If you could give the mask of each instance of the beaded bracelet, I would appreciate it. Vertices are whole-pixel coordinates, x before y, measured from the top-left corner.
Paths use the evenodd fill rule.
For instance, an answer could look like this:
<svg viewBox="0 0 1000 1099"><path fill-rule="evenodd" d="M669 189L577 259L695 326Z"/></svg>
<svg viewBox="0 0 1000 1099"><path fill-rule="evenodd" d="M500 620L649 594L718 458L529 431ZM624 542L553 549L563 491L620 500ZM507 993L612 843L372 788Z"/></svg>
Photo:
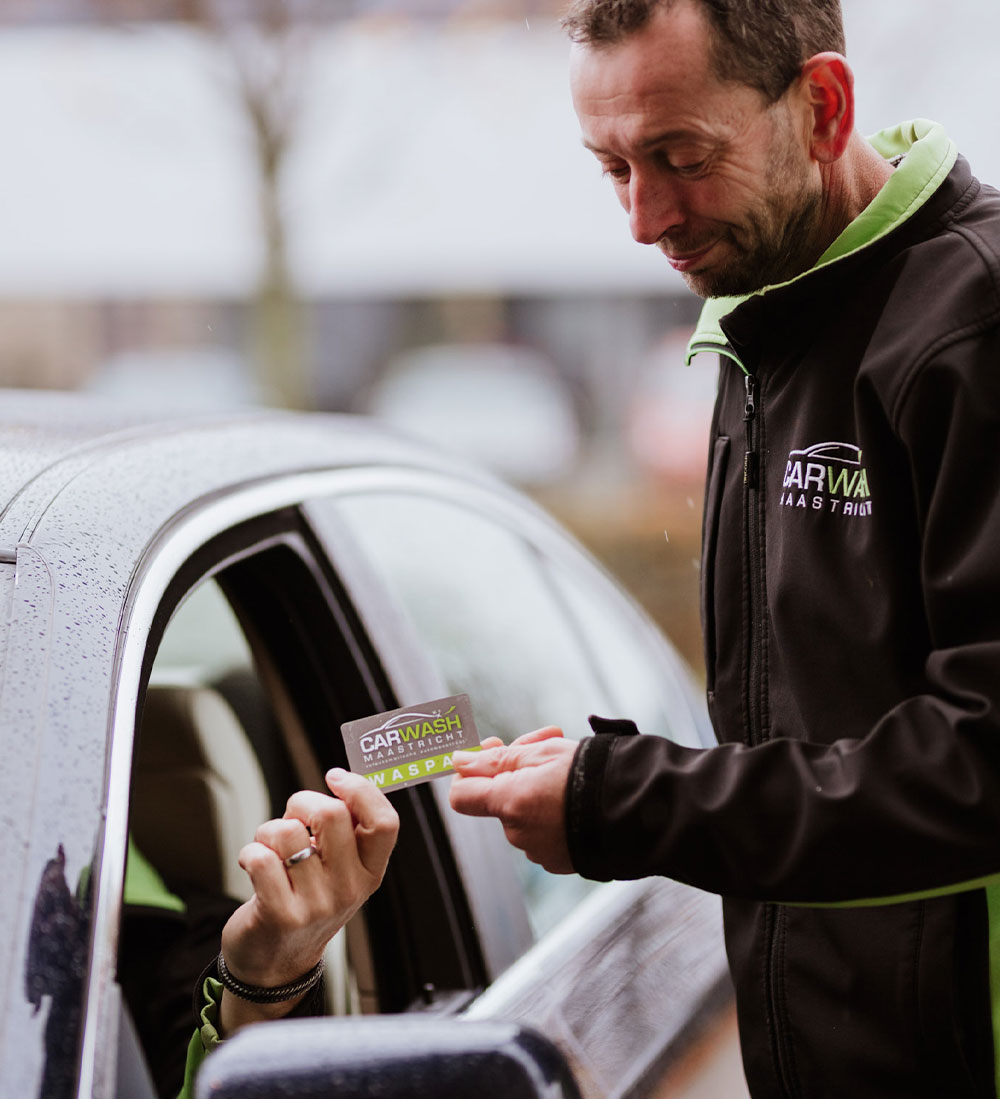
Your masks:
<svg viewBox="0 0 1000 1099"><path fill-rule="evenodd" d="M248 984L238 980L230 973L220 952L217 961L217 966L219 978L224 988L241 999L258 1004L272 1004L294 999L317 984L323 975L325 963L322 957L314 968L293 982L278 987L265 987Z"/></svg>

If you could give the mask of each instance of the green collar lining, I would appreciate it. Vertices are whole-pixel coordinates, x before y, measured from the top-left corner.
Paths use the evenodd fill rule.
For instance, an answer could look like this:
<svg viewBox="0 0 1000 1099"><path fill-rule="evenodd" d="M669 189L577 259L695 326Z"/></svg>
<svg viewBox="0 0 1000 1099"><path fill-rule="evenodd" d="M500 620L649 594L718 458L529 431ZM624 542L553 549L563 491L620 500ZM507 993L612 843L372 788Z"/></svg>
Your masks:
<svg viewBox="0 0 1000 1099"><path fill-rule="evenodd" d="M940 125L927 120L917 119L883 131L868 139L870 145L886 160L901 156L905 158L871 203L843 231L820 258L814 268L781 285L787 285L807 276L818 268L843 258L873 244L910 218L934 193L950 172L958 156L957 148ZM688 365L700 351L713 351L734 358L720 325L721 320L752 295L709 299L705 302L696 330L688 346L686 359ZM772 286L756 292L759 296L777 288Z"/></svg>

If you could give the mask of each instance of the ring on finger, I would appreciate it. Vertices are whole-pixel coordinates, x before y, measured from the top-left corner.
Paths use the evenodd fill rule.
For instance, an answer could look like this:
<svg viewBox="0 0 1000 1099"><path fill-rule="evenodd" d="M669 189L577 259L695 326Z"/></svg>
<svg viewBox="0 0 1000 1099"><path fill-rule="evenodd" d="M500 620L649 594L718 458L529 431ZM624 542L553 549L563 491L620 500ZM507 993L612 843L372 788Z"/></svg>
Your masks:
<svg viewBox="0 0 1000 1099"><path fill-rule="evenodd" d="M315 848L311 845L296 852L283 860L283 862L286 868L291 868L311 857L315 852Z"/></svg>

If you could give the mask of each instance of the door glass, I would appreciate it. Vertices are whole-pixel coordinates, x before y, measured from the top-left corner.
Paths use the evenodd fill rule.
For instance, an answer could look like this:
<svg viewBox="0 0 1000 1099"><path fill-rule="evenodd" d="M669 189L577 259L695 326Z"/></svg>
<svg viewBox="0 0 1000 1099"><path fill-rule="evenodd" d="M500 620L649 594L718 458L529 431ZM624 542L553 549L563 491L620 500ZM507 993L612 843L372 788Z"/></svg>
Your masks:
<svg viewBox="0 0 1000 1099"><path fill-rule="evenodd" d="M389 494L345 498L338 504L373 564L408 617L450 691L469 694L481 737L496 735L507 742L542 725L565 721L567 736L585 736L587 713L606 710L611 700L585 647L580 641L536 553L526 542L486 517L444 500Z"/></svg>
<svg viewBox="0 0 1000 1099"><path fill-rule="evenodd" d="M488 515L439 497L385 492L339 498L338 509L407 618L451 693L468 693L482 738L493 734L508 742L524 733L548 724L561 724L569 737L589 735L586 719L591 712L614 717L636 712L650 723L649 732L670 732L666 708L653 685L628 666L642 646L626 637L627 624L614 625L579 577L559 578L557 565L526 540ZM594 885L574 875L550 875L513 850L535 933L541 934L571 909ZM604 648L624 647L614 659L599 662L582 631L593 626L605 631ZM595 569L593 581L605 587L607 582Z"/></svg>
<svg viewBox="0 0 1000 1099"><path fill-rule="evenodd" d="M253 664L250 649L232 608L214 580L207 580L192 591L174 613L158 647L151 677L152 683L182 680L205 683L235 671L251 675Z"/></svg>
<svg viewBox="0 0 1000 1099"><path fill-rule="evenodd" d="M592 569L569 569L549 559L546 564L553 586L559 593L600 669L610 700L606 716L631 718L643 734L662 736L691 747L704 747L715 741L708 724L699 723L690 684L685 680L682 665L652 625L623 600L610 581Z"/></svg>

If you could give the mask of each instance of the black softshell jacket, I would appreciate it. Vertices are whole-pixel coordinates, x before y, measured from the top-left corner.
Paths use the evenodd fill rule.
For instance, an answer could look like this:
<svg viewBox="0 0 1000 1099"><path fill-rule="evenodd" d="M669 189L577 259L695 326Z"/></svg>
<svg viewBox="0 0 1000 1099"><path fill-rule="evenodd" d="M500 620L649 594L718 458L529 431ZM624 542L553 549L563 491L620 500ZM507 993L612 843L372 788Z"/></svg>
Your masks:
<svg viewBox="0 0 1000 1099"><path fill-rule="evenodd" d="M581 743L568 786L567 821L573 864L582 875L603 880L662 874L723 895L727 947L736 990L745 1068L754 1099L908 1099L995 1095L990 983L990 879L1000 867L1000 194L979 184L962 158L921 210L880 241L741 305L721 325L741 365L724 356L710 451L702 571L708 700L720 747L694 751L655 737L599 735Z"/></svg>

